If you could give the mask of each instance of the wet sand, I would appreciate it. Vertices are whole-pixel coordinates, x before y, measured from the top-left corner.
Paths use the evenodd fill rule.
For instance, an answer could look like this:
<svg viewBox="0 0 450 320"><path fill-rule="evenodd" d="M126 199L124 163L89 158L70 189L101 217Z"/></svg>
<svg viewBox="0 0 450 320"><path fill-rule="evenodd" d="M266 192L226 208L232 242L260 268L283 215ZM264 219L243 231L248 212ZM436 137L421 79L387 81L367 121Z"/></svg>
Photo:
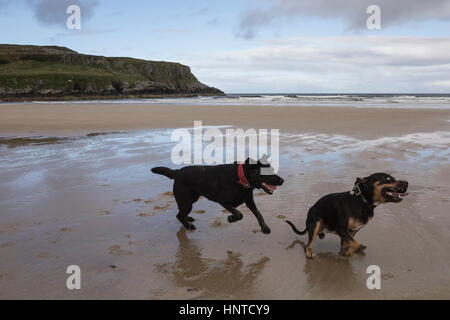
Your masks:
<svg viewBox="0 0 450 320"><path fill-rule="evenodd" d="M337 108L161 106L0 104L0 214L0 298L5 299L213 299L401 299L450 298L450 217L448 213L450 189L450 110L405 110ZM193 126L193 120L202 120L204 125L232 125L236 127L280 128L280 174L287 181L272 196L257 194L255 200L272 232L269 236L262 234L253 215L243 206L244 219L230 225L220 205L202 199L194 205L193 214L197 231L187 233L175 218L177 210L171 191L171 180L150 173L150 168L159 165L171 166L170 155L174 143L170 141L171 128ZM321 196L328 193L349 190L356 177L382 170L410 182L410 194L402 203L382 205L376 209L374 218L355 238L367 246L366 252L347 259L339 255L339 237L330 234L314 243L314 250L319 256L311 261L306 259L302 247L307 237L295 235L283 220L288 218L303 228L308 208ZM70 264L81 267L81 290L67 290L65 270ZM366 268L374 264L380 266L382 275L381 290L368 290Z"/></svg>

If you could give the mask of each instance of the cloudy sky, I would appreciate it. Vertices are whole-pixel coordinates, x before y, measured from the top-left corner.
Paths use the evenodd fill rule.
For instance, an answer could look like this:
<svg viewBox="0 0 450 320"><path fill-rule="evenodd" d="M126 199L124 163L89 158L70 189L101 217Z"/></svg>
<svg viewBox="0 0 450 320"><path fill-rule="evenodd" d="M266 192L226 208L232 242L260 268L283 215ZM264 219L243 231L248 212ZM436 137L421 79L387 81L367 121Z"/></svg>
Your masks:
<svg viewBox="0 0 450 320"><path fill-rule="evenodd" d="M189 65L196 76L204 83L218 87L228 93L271 93L353 92L374 93L387 92L400 93L450 93L450 0L167 0L163 1L151 0L0 0L0 43L6 43L66 46L81 53L111 56L129 56L142 59L174 61ZM81 30L66 29L66 7L74 3L81 7ZM367 29L367 7L374 4L381 8L381 30Z"/></svg>

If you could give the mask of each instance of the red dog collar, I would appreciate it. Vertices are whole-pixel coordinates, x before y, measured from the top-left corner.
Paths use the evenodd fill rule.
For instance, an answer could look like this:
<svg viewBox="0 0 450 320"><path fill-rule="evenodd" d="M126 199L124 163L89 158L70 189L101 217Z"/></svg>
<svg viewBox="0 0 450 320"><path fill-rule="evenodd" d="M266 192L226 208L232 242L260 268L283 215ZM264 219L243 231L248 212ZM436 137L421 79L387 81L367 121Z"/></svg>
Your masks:
<svg viewBox="0 0 450 320"><path fill-rule="evenodd" d="M251 187L250 185L245 177L244 173L243 164L239 164L238 169L238 175L239 179L238 183L245 187L245 188L249 188Z"/></svg>

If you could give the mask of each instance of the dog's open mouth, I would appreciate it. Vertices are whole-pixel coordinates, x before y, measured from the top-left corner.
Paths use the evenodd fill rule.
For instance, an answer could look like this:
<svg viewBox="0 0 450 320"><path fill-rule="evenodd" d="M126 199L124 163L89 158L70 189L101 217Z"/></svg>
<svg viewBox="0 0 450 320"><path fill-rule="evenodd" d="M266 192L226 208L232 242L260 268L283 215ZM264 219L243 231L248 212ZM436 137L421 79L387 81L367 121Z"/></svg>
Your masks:
<svg viewBox="0 0 450 320"><path fill-rule="evenodd" d="M273 185L268 184L263 182L262 184L261 182L261 186L264 191L268 194L273 194L273 191L276 190L277 187Z"/></svg>
<svg viewBox="0 0 450 320"><path fill-rule="evenodd" d="M387 188L383 189L383 193L386 195L387 195L395 201L401 201L404 196L405 198L408 194L404 188L395 187L393 188Z"/></svg>

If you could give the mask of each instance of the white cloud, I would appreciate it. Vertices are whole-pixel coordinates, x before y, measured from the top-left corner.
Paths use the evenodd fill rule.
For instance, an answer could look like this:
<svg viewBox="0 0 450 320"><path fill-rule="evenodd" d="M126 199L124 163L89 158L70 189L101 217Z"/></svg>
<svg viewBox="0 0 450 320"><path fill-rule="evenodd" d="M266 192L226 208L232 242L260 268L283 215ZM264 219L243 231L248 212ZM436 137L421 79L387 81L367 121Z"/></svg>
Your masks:
<svg viewBox="0 0 450 320"><path fill-rule="evenodd" d="M357 92L419 92L448 91L448 86L442 84L447 83L450 72L450 38L384 37L351 36L350 37L299 38L289 41L277 42L245 50L234 50L187 58L184 62L189 64L201 80L227 91L240 92Z"/></svg>
<svg viewBox="0 0 450 320"><path fill-rule="evenodd" d="M445 81L440 81L432 82L431 85L441 87L447 90L450 90L450 80L443 80Z"/></svg>

